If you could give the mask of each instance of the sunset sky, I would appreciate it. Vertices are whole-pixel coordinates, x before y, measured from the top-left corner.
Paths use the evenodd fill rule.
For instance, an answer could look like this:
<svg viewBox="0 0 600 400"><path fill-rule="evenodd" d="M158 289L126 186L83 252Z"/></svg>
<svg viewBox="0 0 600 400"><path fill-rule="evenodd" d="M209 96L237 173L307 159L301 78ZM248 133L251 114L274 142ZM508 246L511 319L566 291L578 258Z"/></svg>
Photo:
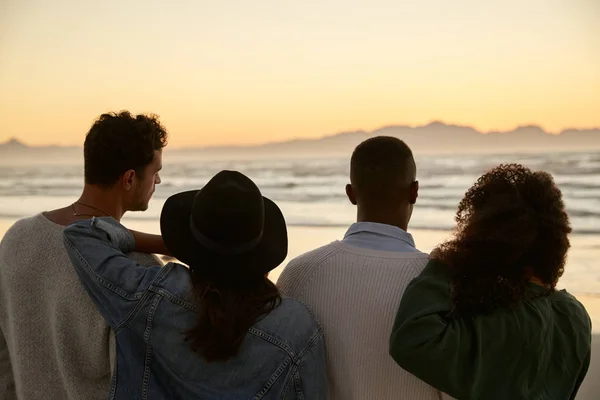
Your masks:
<svg viewBox="0 0 600 400"><path fill-rule="evenodd" d="M170 133L172 146L250 143L320 136L346 130L372 129L391 124L423 124L435 120L474 126L481 130L509 130L518 125L534 123L554 132L571 127L600 127L600 0L295 0L171 0L92 1L88 0L0 0L0 142L15 136L29 144L80 144L95 117L102 112L122 109L159 114Z"/></svg>

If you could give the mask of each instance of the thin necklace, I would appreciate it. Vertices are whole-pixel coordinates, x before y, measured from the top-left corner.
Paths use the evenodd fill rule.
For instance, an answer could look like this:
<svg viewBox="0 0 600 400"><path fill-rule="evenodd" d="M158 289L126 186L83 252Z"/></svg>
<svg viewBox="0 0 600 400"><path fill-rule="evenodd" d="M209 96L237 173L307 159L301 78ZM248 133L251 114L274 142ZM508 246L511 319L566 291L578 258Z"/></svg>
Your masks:
<svg viewBox="0 0 600 400"><path fill-rule="evenodd" d="M78 204L95 210L102 213L105 216L110 216L110 215L100 209L90 205L77 201L73 203L71 207L73 212L73 216L94 216L94 214L80 213L75 210L75 204Z"/></svg>

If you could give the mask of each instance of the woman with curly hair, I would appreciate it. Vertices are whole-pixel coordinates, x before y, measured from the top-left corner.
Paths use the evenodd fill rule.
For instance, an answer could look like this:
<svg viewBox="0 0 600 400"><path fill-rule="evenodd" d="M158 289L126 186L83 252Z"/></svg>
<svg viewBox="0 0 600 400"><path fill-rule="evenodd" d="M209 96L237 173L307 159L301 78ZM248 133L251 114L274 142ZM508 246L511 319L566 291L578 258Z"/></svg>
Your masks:
<svg viewBox="0 0 600 400"><path fill-rule="evenodd" d="M500 166L483 175L468 191L458 207L455 237L434 251L426 268L407 288L400 305L390 340L390 353L400 366L434 387L458 399L573 399L588 369L591 352L591 321L583 305L564 290L556 290L557 281L563 273L571 229L560 191L548 173L534 172L518 164Z"/></svg>

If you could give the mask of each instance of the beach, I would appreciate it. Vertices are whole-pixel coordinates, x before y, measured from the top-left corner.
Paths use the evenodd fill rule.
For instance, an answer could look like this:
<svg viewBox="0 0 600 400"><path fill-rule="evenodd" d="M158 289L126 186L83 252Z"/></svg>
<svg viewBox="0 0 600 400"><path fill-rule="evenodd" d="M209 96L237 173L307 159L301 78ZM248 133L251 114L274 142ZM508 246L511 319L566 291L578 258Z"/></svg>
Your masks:
<svg viewBox="0 0 600 400"><path fill-rule="evenodd" d="M600 295L592 293L579 293L569 290L586 308L592 320L594 334L592 344L592 359L589 372L576 400L595 400L599 398L600 392ZM269 277L276 282L283 269L289 260L305 252L342 238L346 229L342 227L326 227L293 226L288 227L289 247L288 257L282 265L270 273ZM568 289L570 287L569 282L577 282L576 278L569 275L570 263L579 270L584 270L588 268L598 268L592 263L600 258L600 238L596 236L584 235L572 235L571 240L573 246L566 269L564 283L561 279L561 284ZM420 251L429 252L438 244L449 238L451 234L449 231L435 230L410 230ZM132 229L153 233L159 233L158 221L139 220L125 217L123 223ZM9 219L0 219L0 238L15 220Z"/></svg>

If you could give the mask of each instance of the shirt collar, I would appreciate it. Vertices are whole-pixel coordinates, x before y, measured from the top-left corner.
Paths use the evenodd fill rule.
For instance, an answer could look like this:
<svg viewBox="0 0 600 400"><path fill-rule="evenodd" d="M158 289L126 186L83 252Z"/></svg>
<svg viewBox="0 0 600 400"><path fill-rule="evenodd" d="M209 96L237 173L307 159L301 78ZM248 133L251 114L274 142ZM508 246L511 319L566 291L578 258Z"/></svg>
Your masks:
<svg viewBox="0 0 600 400"><path fill-rule="evenodd" d="M358 222L351 225L343 238L364 232L384 236L403 241L416 248L414 240L411 234L395 226L385 224L370 222Z"/></svg>

